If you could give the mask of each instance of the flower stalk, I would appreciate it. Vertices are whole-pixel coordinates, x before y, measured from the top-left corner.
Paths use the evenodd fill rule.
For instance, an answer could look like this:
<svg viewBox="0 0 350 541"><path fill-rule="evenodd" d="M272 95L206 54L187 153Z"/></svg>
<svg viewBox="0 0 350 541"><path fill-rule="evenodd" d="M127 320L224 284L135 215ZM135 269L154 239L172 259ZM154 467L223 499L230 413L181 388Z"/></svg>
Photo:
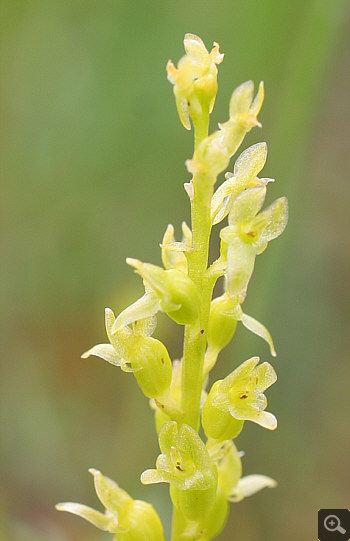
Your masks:
<svg viewBox="0 0 350 541"><path fill-rule="evenodd" d="M264 86L261 82L255 97L252 80L242 84L232 94L229 107L229 119L209 135L209 118L215 102L217 90L217 66L224 59L216 42L209 53L199 36L187 33L184 40L185 54L176 67L170 60L167 65L168 80L173 84L176 106L182 123L187 130L194 126L194 153L185 165L193 177L185 185L191 207L191 228L182 223L182 242L175 241L173 225L168 225L161 244L163 268L131 258L126 261L143 279L145 294L116 317L111 309L106 309L105 324L109 343L96 345L83 354L83 358L94 355L132 374L154 411L160 450L155 466L142 472L142 484L169 483L173 510L171 541L208 541L218 535L225 525L230 502L238 502L264 488L276 486L276 482L266 475L242 475L241 455L234 442L248 420L270 430L277 428L276 416L266 411L267 401L264 391L277 380L276 373L268 361L259 365L260 357L252 357L238 366L222 380L217 381L206 391L208 377L221 352L232 341L238 321L267 342L272 356L276 355L271 335L265 326L243 312L242 308L257 256L267 248L269 242L281 234L287 223L287 200L282 196L263 211L262 207L270 179L258 177L267 159L267 143L259 143L245 150L236 161L233 172L227 172L223 183L215 190L215 185L247 133L254 127L261 127L258 117L264 98ZM79 515L99 528L112 534L115 541L164 541L164 533L160 518L150 504L132 498L114 482L92 468L97 495L105 508L104 513L80 504L68 502L58 505L57 509ZM185 329L182 359L172 361L164 344L152 336L156 328L156 315L161 310ZM227 218L229 224L220 230L221 246L219 258L208 268L209 245L212 227ZM224 292L213 300L215 282L223 275L225 279ZM203 441L199 434L201 426L206 437Z"/></svg>

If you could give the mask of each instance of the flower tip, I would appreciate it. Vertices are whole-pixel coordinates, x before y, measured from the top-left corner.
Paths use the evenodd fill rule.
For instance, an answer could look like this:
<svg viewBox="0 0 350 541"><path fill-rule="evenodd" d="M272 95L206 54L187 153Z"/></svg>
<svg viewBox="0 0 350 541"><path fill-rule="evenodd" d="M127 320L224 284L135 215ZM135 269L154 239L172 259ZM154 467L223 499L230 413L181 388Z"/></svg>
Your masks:
<svg viewBox="0 0 350 541"><path fill-rule="evenodd" d="M220 64L223 61L224 57L224 53L220 53L219 50L220 46L218 43L214 41L213 44L213 48L211 52L210 51L210 56L212 59L216 64Z"/></svg>
<svg viewBox="0 0 350 541"><path fill-rule="evenodd" d="M194 190L192 181L188 183L184 183L184 188L191 202L193 200L194 196Z"/></svg>
<svg viewBox="0 0 350 541"><path fill-rule="evenodd" d="M277 429L278 423L277 418L272 414L269 415L270 418L268 422L265 426L268 429L272 431Z"/></svg>
<svg viewBox="0 0 350 541"><path fill-rule="evenodd" d="M95 476L101 473L100 471L94 468L89 468L89 470L88 470L91 475Z"/></svg>
<svg viewBox="0 0 350 541"><path fill-rule="evenodd" d="M142 262L137 259L131 258L126 258L126 263L131 266L135 268L136 269L140 268Z"/></svg>
<svg viewBox="0 0 350 541"><path fill-rule="evenodd" d="M82 360L83 359L85 359L89 357L90 355L90 350L89 350L85 352L81 355Z"/></svg>
<svg viewBox="0 0 350 541"><path fill-rule="evenodd" d="M176 78L177 78L178 70L175 66L171 60L169 60L166 65L167 77L170 83L175 84Z"/></svg>

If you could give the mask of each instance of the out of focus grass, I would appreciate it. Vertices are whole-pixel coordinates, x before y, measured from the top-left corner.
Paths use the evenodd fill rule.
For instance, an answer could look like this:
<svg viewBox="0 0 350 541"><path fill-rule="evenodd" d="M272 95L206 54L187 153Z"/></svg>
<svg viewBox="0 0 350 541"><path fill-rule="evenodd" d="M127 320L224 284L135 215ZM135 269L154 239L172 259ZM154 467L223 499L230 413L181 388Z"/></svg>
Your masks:
<svg viewBox="0 0 350 541"><path fill-rule="evenodd" d="M241 0L156 2L39 0L28 2L5 0L1 6L1 160L3 223L1 293L3 344L0 387L1 429L0 540L17 541L106 539L78 519L54 512L56 501L71 500L96 505L88 467L98 467L136 497L152 500L166 522L169 518L165 487L141 487L138 474L152 465L158 452L151 413L132 378L95 359L80 360L80 353L104 338L103 310L106 305L118 312L141 293L141 284L124 263L126 255L159 263L159 243L168 221L179 230L181 221L189 218L187 198L181 184L188 179L183 162L191 155L192 135L184 131L176 115L171 88L165 77L165 64L169 57L176 61L183 53L181 40L187 31L199 34L209 46L215 38L227 56L220 70L220 89L211 126L226 118L230 91L245 79L265 80L266 100L261 117L264 127L249 134L243 147L267 139L270 152L264 174L278 179L270 189L271 199L286 194L290 200L290 224L282 238L259 259L246 302L246 311L266 323L276 339L279 382L269 393L271 411L276 412L281 425L276 433L269 433L249 425L237 442L246 452L245 473L265 473L279 480L279 487L232 507L229 524L219 540L273 541L315 538L317 508L349 506L348 486L345 481L350 439L347 419L349 363L346 330L349 302L347 280L349 165L347 146L350 125L348 101L349 72L345 70L348 53L349 14L344 1L299 0L288 2ZM226 349L215 375L224 376L233 365L256 353L270 361L266 345L240 328L234 345ZM158 335L165 340L173 357L180 355L181 332L161 317Z"/></svg>

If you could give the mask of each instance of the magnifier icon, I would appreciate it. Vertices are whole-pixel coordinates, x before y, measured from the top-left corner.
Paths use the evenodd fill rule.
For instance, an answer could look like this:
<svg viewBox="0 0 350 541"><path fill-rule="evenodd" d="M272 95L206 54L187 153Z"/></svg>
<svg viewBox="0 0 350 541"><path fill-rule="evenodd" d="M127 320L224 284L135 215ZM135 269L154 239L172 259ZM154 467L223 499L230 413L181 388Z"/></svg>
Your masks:
<svg viewBox="0 0 350 541"><path fill-rule="evenodd" d="M342 534L346 534L346 530L342 527L340 523L340 519L335 515L328 515L324 520L324 526L328 531L333 532L337 531Z"/></svg>

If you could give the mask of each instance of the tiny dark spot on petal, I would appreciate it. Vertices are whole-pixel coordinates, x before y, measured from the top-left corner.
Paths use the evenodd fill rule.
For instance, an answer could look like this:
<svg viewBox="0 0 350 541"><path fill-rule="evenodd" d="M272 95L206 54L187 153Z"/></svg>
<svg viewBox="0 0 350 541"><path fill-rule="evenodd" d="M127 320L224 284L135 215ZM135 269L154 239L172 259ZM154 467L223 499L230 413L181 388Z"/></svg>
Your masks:
<svg viewBox="0 0 350 541"><path fill-rule="evenodd" d="M204 334L204 329L201 329L200 333L203 334Z"/></svg>

